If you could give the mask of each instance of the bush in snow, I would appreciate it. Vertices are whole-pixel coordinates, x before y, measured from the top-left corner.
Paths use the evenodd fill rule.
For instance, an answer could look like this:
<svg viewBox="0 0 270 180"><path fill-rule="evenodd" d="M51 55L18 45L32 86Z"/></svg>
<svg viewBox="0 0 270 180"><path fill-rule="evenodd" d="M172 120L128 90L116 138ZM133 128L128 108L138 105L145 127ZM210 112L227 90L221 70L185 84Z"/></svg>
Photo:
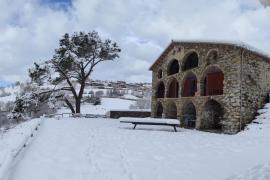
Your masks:
<svg viewBox="0 0 270 180"><path fill-rule="evenodd" d="M96 97L102 97L104 94L104 92L102 91L96 91L95 94Z"/></svg>
<svg viewBox="0 0 270 180"><path fill-rule="evenodd" d="M90 90L88 94L93 95L94 95L94 91L92 89L91 92Z"/></svg>
<svg viewBox="0 0 270 180"><path fill-rule="evenodd" d="M20 95L17 96L14 105L12 112L7 116L11 119L21 118L29 116L30 117L37 117L43 114L55 112L58 107L60 106L61 102L60 100L66 95L57 91L40 89L40 87L32 85L33 86L25 86L28 88L24 88Z"/></svg>
<svg viewBox="0 0 270 180"><path fill-rule="evenodd" d="M83 101L94 105L100 105L101 103L101 98L99 97L91 96L93 97L89 97Z"/></svg>
<svg viewBox="0 0 270 180"><path fill-rule="evenodd" d="M124 95L125 94L118 89L119 88L114 87L114 88L107 91L107 96L110 97L119 97Z"/></svg>
<svg viewBox="0 0 270 180"><path fill-rule="evenodd" d="M96 97L94 102L93 105L100 105L101 103L101 98L100 97Z"/></svg>
<svg viewBox="0 0 270 180"><path fill-rule="evenodd" d="M151 109L151 91L149 90L145 92L144 91L144 95L143 98L138 99L134 105L130 105L130 107L128 108L133 109Z"/></svg>
<svg viewBox="0 0 270 180"><path fill-rule="evenodd" d="M12 119L19 120L24 119L24 117L22 113L13 111L7 115L8 119Z"/></svg>

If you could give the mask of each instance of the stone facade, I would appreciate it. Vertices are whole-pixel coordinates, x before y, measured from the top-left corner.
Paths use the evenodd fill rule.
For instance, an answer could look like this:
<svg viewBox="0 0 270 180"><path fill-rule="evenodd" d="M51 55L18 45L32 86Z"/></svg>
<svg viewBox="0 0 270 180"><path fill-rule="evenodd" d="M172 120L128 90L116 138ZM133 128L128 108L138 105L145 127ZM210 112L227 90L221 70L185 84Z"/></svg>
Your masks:
<svg viewBox="0 0 270 180"><path fill-rule="evenodd" d="M238 132L248 123L254 118L257 109L262 107L269 92L270 88L270 60L268 56L261 54L242 45L228 43L206 42L186 42L172 41L169 45L151 67L152 72L152 110L151 117L175 118L179 119L182 125L188 127L195 126L196 129L218 131L230 134L234 134ZM210 79L221 79L210 75L215 73L222 77L222 91L220 89L220 83ZM196 87L188 86L190 77L196 79L189 82L196 82ZM186 86L194 88L194 93L188 90ZM191 64L187 61L193 61L196 63ZM171 66L179 66L178 69ZM212 94L209 89L213 89ZM211 81L215 83L210 84ZM191 92L188 96L186 94Z"/></svg>

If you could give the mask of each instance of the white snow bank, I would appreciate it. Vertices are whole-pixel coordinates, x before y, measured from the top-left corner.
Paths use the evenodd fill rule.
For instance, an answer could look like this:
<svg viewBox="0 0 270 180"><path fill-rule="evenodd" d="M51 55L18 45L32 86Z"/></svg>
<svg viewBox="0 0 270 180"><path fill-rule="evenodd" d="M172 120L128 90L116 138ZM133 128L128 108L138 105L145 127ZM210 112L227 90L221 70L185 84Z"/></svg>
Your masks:
<svg viewBox="0 0 270 180"><path fill-rule="evenodd" d="M101 105L97 105L95 106L91 104L86 104L86 103L81 105L81 113L84 114L92 114L105 115L106 113L107 112L113 109L129 110L130 105L134 104L134 101L121 99L117 98L102 98L101 101ZM61 108L58 112L59 113L71 113L69 109L65 108Z"/></svg>
<svg viewBox="0 0 270 180"><path fill-rule="evenodd" d="M22 147L29 142L29 139L35 130L35 129L41 121L41 119L33 119L35 120L28 121L20 124L11 129L10 129L6 132L0 134L0 179L3 180L8 174L12 165L13 160L18 156L20 152Z"/></svg>
<svg viewBox="0 0 270 180"><path fill-rule="evenodd" d="M129 99L137 100L139 98L135 96L130 94L126 94L122 97Z"/></svg>
<svg viewBox="0 0 270 180"><path fill-rule="evenodd" d="M163 123L172 124L176 124L180 125L180 121L175 119L165 119L149 118L120 118L121 121L132 122L144 122L153 123L151 122L156 123Z"/></svg>

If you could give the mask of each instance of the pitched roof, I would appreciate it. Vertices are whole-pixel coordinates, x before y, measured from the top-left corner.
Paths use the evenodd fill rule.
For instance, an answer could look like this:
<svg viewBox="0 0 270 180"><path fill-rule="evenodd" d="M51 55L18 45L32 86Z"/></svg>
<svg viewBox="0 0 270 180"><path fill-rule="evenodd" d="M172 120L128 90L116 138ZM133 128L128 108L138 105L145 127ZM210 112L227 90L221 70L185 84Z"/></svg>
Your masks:
<svg viewBox="0 0 270 180"><path fill-rule="evenodd" d="M165 49L157 59L150 67L149 70L152 70L155 65L165 57L174 46L176 44L201 44L226 45L233 46L237 47L242 48L255 54L268 60L270 64L270 58L269 54L266 53L245 43L236 41L214 41L196 40L172 40L171 42Z"/></svg>

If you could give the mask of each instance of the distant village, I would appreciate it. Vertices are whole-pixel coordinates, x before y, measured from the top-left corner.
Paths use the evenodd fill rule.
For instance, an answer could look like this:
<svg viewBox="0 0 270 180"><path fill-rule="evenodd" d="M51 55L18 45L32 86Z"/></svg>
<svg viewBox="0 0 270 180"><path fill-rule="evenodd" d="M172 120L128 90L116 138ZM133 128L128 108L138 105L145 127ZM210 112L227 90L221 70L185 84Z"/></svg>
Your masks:
<svg viewBox="0 0 270 180"><path fill-rule="evenodd" d="M86 84L86 89L85 87L83 102L87 103L91 103L97 105L100 103L100 98L106 97L113 98L118 98L125 99L133 101L137 101L139 100L146 99L147 103L150 109L151 93L151 83L132 83L124 81L112 81L92 80L88 80ZM17 82L7 87L0 88L0 103L1 111L0 115L6 116L6 112L7 113L12 111L16 97L23 94L31 89L31 83L25 82ZM43 86L42 89L50 89L54 87L48 86ZM72 99L72 96L69 97ZM62 106L63 104L59 105Z"/></svg>
<svg viewBox="0 0 270 180"><path fill-rule="evenodd" d="M87 84L88 87L90 87L98 89L103 89L107 90L107 96L120 96L126 94L131 94L138 97L139 98L143 98L141 97L145 96L145 93L149 93L151 90L151 83L130 83L123 81L109 81L93 80L89 80L89 81Z"/></svg>

